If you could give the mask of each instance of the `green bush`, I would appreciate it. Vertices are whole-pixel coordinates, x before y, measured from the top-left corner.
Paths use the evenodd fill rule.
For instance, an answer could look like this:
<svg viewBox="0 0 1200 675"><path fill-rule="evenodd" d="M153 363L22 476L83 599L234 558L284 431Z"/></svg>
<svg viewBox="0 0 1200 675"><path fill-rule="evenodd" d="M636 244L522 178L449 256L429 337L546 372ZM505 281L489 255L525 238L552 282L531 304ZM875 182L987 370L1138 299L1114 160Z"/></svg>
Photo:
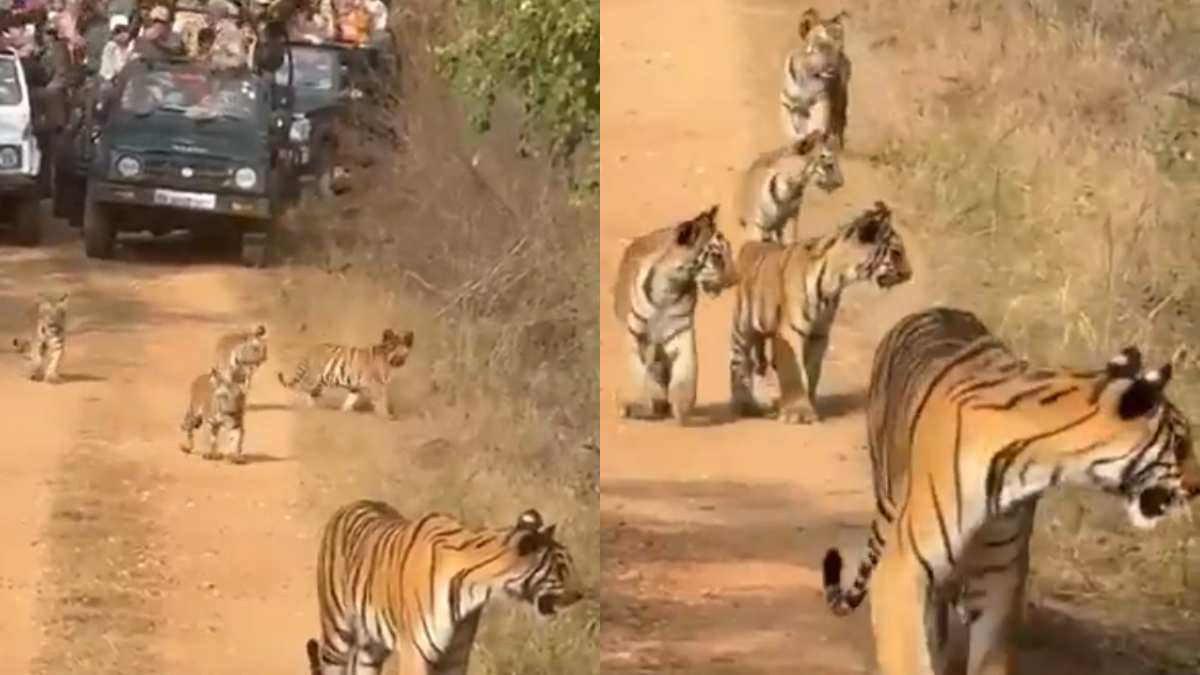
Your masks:
<svg viewBox="0 0 1200 675"><path fill-rule="evenodd" d="M571 175L573 185L595 192L598 188L598 167L600 84L600 25L598 0L522 0L515 2L488 0L455 0L458 33L436 49L440 70L465 97L473 126L483 133L489 128L492 111L500 91L512 91L524 111L519 151L525 156L540 154L533 139L544 139L550 161L569 168L582 146L590 152L582 177Z"/></svg>

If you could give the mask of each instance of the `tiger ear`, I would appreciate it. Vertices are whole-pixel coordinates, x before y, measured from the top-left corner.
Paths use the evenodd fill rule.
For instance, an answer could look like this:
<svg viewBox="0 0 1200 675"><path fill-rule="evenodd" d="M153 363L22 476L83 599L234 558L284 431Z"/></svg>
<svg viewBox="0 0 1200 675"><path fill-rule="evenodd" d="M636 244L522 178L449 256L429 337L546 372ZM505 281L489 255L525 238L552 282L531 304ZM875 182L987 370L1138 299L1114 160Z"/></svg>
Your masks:
<svg viewBox="0 0 1200 675"><path fill-rule="evenodd" d="M534 509L527 509L519 515L516 525L517 529L536 532L541 529L543 523L543 519L540 513Z"/></svg>
<svg viewBox="0 0 1200 675"><path fill-rule="evenodd" d="M715 219L719 205L714 205L709 209L702 212L695 217L676 225L676 243L681 246L690 248L695 246L707 232L715 228Z"/></svg>
<svg viewBox="0 0 1200 675"><path fill-rule="evenodd" d="M792 147L796 155L806 155L825 139L825 134L823 130L815 129L796 142Z"/></svg>
<svg viewBox="0 0 1200 675"><path fill-rule="evenodd" d="M1142 356L1139 350L1134 346L1128 346L1123 349L1106 364L1106 372L1109 378L1116 379L1129 379L1137 377L1142 368Z"/></svg>
<svg viewBox="0 0 1200 675"><path fill-rule="evenodd" d="M56 300L57 304L64 305L68 302L70 296L69 292L63 292Z"/></svg>
<svg viewBox="0 0 1200 675"><path fill-rule="evenodd" d="M414 331L410 330L407 330L400 334L400 343L407 347L412 347L414 340Z"/></svg>
<svg viewBox="0 0 1200 675"><path fill-rule="evenodd" d="M836 14L831 17L827 20L830 23L836 24L842 27L843 23L843 20L851 17L850 13L845 10L841 10Z"/></svg>
<svg viewBox="0 0 1200 675"><path fill-rule="evenodd" d="M267 329L264 325L260 324L255 327L253 332L254 336L261 338L266 336Z"/></svg>
<svg viewBox="0 0 1200 675"><path fill-rule="evenodd" d="M397 340L398 337L394 331L389 328L385 328L382 334L381 341L386 344L390 344Z"/></svg>
<svg viewBox="0 0 1200 675"><path fill-rule="evenodd" d="M1150 414L1160 405L1163 399L1163 393L1172 376L1172 365L1168 363L1158 369L1149 371L1136 377L1131 385L1121 394L1118 404L1118 416L1124 420L1131 420Z"/></svg>
<svg viewBox="0 0 1200 675"><path fill-rule="evenodd" d="M812 6L805 10L801 16L798 27L798 34L801 39L805 39L811 31L820 21L820 17L818 11Z"/></svg>

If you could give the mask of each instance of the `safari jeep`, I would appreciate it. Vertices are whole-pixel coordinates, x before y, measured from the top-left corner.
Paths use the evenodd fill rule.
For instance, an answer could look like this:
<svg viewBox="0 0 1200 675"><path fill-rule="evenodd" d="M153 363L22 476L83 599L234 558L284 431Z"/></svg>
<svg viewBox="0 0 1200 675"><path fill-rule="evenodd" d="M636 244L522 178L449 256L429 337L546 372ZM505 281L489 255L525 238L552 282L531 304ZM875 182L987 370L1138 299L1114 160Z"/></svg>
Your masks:
<svg viewBox="0 0 1200 675"><path fill-rule="evenodd" d="M65 163L85 170L85 175L65 176L61 164L55 190L61 190L69 221L82 228L86 256L96 258L111 258L119 231L144 231L159 235L184 228L197 238L240 258L245 232L261 232L270 235L286 206L294 177L288 143L292 101L290 88L248 71L215 71L181 60L134 60L123 70L112 91L98 98L92 123L78 125L83 141L69 144L83 155Z"/></svg>
<svg viewBox="0 0 1200 675"><path fill-rule="evenodd" d="M30 104L30 90L19 58L11 51L0 51L0 227L12 228L17 244L32 246L41 242L40 204L42 193L39 176L42 159L39 146L33 132L33 122Z"/></svg>

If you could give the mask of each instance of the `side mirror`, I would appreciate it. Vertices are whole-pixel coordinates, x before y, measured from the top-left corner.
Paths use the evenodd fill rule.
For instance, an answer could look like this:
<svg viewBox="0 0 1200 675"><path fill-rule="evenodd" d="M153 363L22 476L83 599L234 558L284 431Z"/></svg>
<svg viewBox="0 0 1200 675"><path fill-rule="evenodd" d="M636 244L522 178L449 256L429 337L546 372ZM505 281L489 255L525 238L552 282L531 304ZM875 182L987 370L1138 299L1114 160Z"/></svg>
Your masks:
<svg viewBox="0 0 1200 675"><path fill-rule="evenodd" d="M271 91L272 99L272 108L279 110L290 110L292 106L292 93L290 87L273 82Z"/></svg>

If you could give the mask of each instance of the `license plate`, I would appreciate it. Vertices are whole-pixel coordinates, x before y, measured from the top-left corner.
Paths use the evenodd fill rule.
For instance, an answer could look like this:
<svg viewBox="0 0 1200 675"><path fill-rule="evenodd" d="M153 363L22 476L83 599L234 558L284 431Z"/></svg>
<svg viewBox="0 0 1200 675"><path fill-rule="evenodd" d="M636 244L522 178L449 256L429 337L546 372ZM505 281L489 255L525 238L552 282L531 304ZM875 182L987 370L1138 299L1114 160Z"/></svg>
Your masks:
<svg viewBox="0 0 1200 675"><path fill-rule="evenodd" d="M162 189L156 189L152 197L155 204L203 210L213 210L216 206L216 195L209 193L199 193Z"/></svg>

